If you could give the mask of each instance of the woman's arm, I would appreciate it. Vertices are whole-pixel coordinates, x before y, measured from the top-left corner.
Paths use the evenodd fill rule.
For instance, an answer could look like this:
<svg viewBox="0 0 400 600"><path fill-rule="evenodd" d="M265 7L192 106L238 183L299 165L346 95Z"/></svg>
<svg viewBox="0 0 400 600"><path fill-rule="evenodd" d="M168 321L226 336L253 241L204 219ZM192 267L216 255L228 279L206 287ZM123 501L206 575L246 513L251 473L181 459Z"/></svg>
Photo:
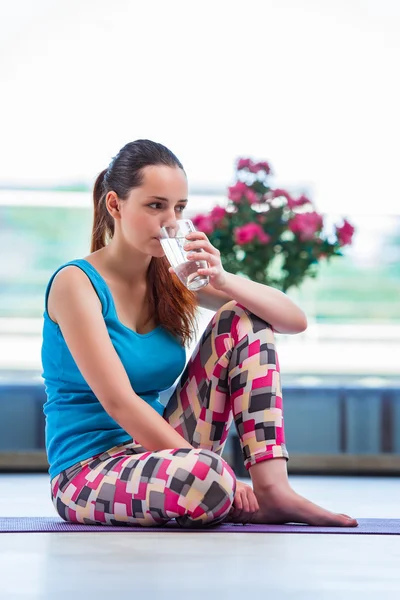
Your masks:
<svg viewBox="0 0 400 600"><path fill-rule="evenodd" d="M217 291L208 285L197 293L200 306L213 310L217 310L224 304L233 299L244 306L250 311L270 324L274 330L280 333L291 334L299 333L307 329L307 320L303 311L284 293L276 289L263 284L257 283L240 276L225 272L225 282Z"/></svg>
<svg viewBox="0 0 400 600"><path fill-rule="evenodd" d="M87 276L78 268L70 266L60 271L55 277L50 291L48 305L49 314L58 323L67 345L82 375L108 414L137 442L149 451L174 448L193 448L190 444L178 433L150 406L134 392L124 367L112 344L102 315L100 302Z"/></svg>
<svg viewBox="0 0 400 600"><path fill-rule="evenodd" d="M200 306L213 310L217 310L226 302L234 300L246 307L250 311L270 324L274 330L280 333L291 334L303 332L307 327L307 320L303 311L281 291L263 284L257 283L240 276L224 271L221 261L219 250L214 247L203 232L196 231L187 235L187 243L184 248L188 251L198 251L188 255L188 260L205 260L210 264L208 268L198 270L199 273L209 276L210 284L197 293Z"/></svg>
<svg viewBox="0 0 400 600"><path fill-rule="evenodd" d="M199 305L210 310L217 310L224 304L233 299L244 306L250 311L270 324L277 333L292 334L303 332L307 327L307 320L303 311L281 291L263 284L257 283L240 276L225 272L225 284L217 290L209 285L197 292Z"/></svg>

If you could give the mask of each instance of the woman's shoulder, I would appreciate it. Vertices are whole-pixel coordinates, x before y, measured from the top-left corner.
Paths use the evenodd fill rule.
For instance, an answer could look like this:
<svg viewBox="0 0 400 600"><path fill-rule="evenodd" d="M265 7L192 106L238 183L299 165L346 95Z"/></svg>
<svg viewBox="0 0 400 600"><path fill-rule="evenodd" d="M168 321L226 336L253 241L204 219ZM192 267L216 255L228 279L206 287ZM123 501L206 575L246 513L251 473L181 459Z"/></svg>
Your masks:
<svg viewBox="0 0 400 600"><path fill-rule="evenodd" d="M90 278L89 272L90 266L85 259L77 258L79 259L74 259L60 265L54 270L49 279L47 292L49 293L51 288L52 290L55 285L59 286L60 282L66 284L74 282L78 284L86 285L86 281Z"/></svg>
<svg viewBox="0 0 400 600"><path fill-rule="evenodd" d="M98 288L98 282L95 281L94 274L90 272L90 265L83 259L77 259L62 265L55 271L50 279L46 293L46 303L49 316L54 320L55 313L59 305L69 306L72 308L76 302L81 302L86 299L96 297L96 303L103 304L102 299L103 294Z"/></svg>
<svg viewBox="0 0 400 600"><path fill-rule="evenodd" d="M62 265L55 271L50 280L53 282L53 289L55 285L67 285L73 283L85 286L90 285L90 278L88 278L88 270L82 263L83 259L77 259Z"/></svg>

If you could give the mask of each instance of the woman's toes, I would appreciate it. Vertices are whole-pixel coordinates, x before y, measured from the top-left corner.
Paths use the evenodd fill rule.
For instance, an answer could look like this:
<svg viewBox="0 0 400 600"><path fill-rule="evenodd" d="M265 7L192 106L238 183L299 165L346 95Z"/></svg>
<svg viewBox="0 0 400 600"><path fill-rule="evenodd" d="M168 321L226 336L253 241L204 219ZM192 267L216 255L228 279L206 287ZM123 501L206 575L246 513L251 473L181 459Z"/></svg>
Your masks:
<svg viewBox="0 0 400 600"><path fill-rule="evenodd" d="M357 520L353 518L348 515L344 514L340 514L341 517L344 517L344 521L347 527L357 527L358 525L358 524Z"/></svg>

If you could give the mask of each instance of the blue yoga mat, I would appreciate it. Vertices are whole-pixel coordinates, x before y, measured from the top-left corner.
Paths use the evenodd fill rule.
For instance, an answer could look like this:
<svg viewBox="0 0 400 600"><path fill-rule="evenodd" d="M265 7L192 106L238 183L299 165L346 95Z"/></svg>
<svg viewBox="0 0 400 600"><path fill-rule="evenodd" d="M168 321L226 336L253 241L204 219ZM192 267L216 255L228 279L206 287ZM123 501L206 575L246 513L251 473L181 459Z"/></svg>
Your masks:
<svg viewBox="0 0 400 600"><path fill-rule="evenodd" d="M193 529L182 529L174 520L162 527L118 526L102 526L86 524L74 524L65 522L57 517L0 517L0 533L36 533L41 532L45 533L58 532L64 533L73 532L104 532L113 533L118 532L131 533L162 532L194 532L205 533L210 532L217 533L280 533L321 534L366 534L389 535L400 535L400 519L358 519L359 526L355 528L339 527L319 527L300 524L268 525L248 524L248 525L225 523L211 528Z"/></svg>

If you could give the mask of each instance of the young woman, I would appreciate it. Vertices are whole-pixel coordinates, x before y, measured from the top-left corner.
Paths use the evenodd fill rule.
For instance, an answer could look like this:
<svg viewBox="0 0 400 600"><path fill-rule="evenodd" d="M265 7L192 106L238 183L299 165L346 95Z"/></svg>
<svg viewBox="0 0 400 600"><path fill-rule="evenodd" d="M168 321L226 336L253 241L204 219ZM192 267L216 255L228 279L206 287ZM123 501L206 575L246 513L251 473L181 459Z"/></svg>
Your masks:
<svg viewBox="0 0 400 600"><path fill-rule="evenodd" d="M357 526L357 521L345 515L331 513L295 493L289 485L286 466L288 456L284 438L281 385L273 332L298 333L306 328L305 314L282 292L223 271L219 253L201 231L188 235L187 249L202 251L193 258L206 260L210 267L201 271L211 279L208 285L195 294L187 290L171 271L159 241L160 228L181 218L187 203L187 179L180 161L165 146L148 140L139 140L126 144L94 183L94 219L91 252L87 257L62 265L51 278L46 291L42 353L43 372L46 388L46 440L52 496L56 510L63 519L79 523L161 525L174 517L182 527L210 526L225 521L261 523L297 522L333 526ZM236 481L233 471L220 456L233 418L253 487ZM193 333L197 305L216 311L185 368L185 348ZM158 393L171 387L184 371L164 410Z"/></svg>

